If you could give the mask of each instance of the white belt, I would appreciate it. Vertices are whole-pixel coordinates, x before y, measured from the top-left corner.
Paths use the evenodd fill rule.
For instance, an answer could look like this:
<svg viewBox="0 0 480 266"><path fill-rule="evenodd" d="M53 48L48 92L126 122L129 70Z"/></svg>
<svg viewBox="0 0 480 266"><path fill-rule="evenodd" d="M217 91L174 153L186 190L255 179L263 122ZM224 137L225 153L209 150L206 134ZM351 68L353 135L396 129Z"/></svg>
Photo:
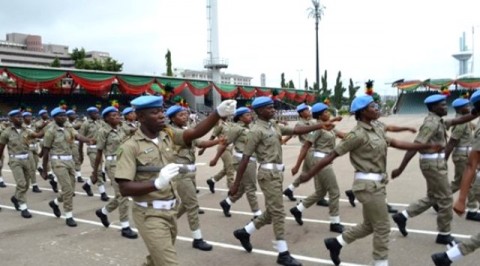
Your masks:
<svg viewBox="0 0 480 266"><path fill-rule="evenodd" d="M237 157L237 158L241 159L243 158L243 154L235 151L233 151L233 156ZM249 160L253 162L256 162L256 158L251 156L250 156Z"/></svg>
<svg viewBox="0 0 480 266"><path fill-rule="evenodd" d="M471 148L473 147L467 146L463 147L457 147L456 146L455 151L462 152L469 152L473 149Z"/></svg>
<svg viewBox="0 0 480 266"><path fill-rule="evenodd" d="M32 148L37 148L37 144L29 144L29 147Z"/></svg>
<svg viewBox="0 0 480 266"><path fill-rule="evenodd" d="M53 155L52 154L51 159L60 160L71 160L73 159L72 155Z"/></svg>
<svg viewBox="0 0 480 266"><path fill-rule="evenodd" d="M329 154L317 151L314 151L313 154L314 157L323 158L327 156Z"/></svg>
<svg viewBox="0 0 480 266"><path fill-rule="evenodd" d="M265 163L261 164L260 163L260 168L268 170L275 170L284 172L285 168L284 164Z"/></svg>
<svg viewBox="0 0 480 266"><path fill-rule="evenodd" d="M183 164L181 168L182 168L189 171L190 172L196 172L197 169L195 164Z"/></svg>
<svg viewBox="0 0 480 266"><path fill-rule="evenodd" d="M376 181L380 181L384 179L384 175L376 173L371 173L355 172L354 177L355 179L366 180Z"/></svg>
<svg viewBox="0 0 480 266"><path fill-rule="evenodd" d="M28 159L28 153L26 154L13 154L8 157L12 158L19 159L23 160Z"/></svg>
<svg viewBox="0 0 480 266"><path fill-rule="evenodd" d="M38 140L40 141L38 142L43 142L43 138Z"/></svg>
<svg viewBox="0 0 480 266"><path fill-rule="evenodd" d="M110 155L105 157L107 161L112 161L116 160L116 155Z"/></svg>
<svg viewBox="0 0 480 266"><path fill-rule="evenodd" d="M176 203L176 199L171 199L173 200L154 200L150 202L134 202L138 205L142 207L146 208L150 206L154 209L166 210L170 210L174 208Z"/></svg>
<svg viewBox="0 0 480 266"><path fill-rule="evenodd" d="M74 144L79 144L79 142L80 141L76 140L75 139Z"/></svg>
<svg viewBox="0 0 480 266"><path fill-rule="evenodd" d="M430 154L420 154L420 159L434 160L437 159L444 159L445 157L445 153L434 153Z"/></svg>
<svg viewBox="0 0 480 266"><path fill-rule="evenodd" d="M88 145L87 148L95 149L98 147L95 145Z"/></svg>

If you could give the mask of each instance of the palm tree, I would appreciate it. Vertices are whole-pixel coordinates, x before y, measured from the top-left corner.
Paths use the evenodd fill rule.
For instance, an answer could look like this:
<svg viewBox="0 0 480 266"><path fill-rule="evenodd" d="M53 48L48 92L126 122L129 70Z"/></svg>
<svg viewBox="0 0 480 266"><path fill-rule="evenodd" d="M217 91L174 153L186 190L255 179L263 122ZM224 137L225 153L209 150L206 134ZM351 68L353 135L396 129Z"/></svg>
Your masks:
<svg viewBox="0 0 480 266"><path fill-rule="evenodd" d="M320 0L311 0L313 5L314 6L309 8L306 10L310 13L308 15L309 19L310 17L315 19L316 42L316 83L318 87L320 83L319 76L320 71L319 66L319 58L318 37L318 26L319 22L324 14L324 12L325 6L324 6L320 4Z"/></svg>

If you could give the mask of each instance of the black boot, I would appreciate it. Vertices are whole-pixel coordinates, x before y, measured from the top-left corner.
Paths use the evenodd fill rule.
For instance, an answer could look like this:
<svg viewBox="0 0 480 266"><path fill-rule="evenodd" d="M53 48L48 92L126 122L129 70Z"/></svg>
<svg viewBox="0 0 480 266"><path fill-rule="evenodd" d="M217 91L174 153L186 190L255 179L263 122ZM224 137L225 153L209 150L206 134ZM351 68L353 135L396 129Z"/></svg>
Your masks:
<svg viewBox="0 0 480 266"><path fill-rule="evenodd" d="M127 228L122 228L121 233L122 237L124 237L130 239L134 239L138 238L138 234L133 231L130 227L125 227Z"/></svg>
<svg viewBox="0 0 480 266"><path fill-rule="evenodd" d="M87 183L85 183L82 187L88 196L90 197L94 196L93 191L92 193L91 186Z"/></svg>
<svg viewBox="0 0 480 266"><path fill-rule="evenodd" d="M0 183L0 187L3 188L7 187L5 183L3 182L5 181L1 181Z"/></svg>
<svg viewBox="0 0 480 266"><path fill-rule="evenodd" d="M448 257L445 251L440 253L436 253L432 255L431 256L431 257L433 261L436 266L450 266L452 262Z"/></svg>
<svg viewBox="0 0 480 266"><path fill-rule="evenodd" d="M48 177L49 181L50 180L49 182L51 186L53 191L56 193L58 193L58 184L55 180L54 176L51 174L49 174Z"/></svg>
<svg viewBox="0 0 480 266"><path fill-rule="evenodd" d="M102 175L101 173L102 177L102 179L105 184L106 180L106 176L105 172L102 171Z"/></svg>
<svg viewBox="0 0 480 266"><path fill-rule="evenodd" d="M71 218L67 218L66 221L66 225L70 227L76 227L77 225L77 224L72 216Z"/></svg>
<svg viewBox="0 0 480 266"><path fill-rule="evenodd" d="M345 193L348 198L349 202L352 207L356 207L355 200L355 196L352 190L349 190L345 191Z"/></svg>
<svg viewBox="0 0 480 266"><path fill-rule="evenodd" d="M295 220L299 225L303 225L302 214L302 212L296 207L294 207L290 209L290 213L294 216Z"/></svg>
<svg viewBox="0 0 480 266"><path fill-rule="evenodd" d="M468 211L466 215L466 220L476 221L480 221L480 213L476 212L474 212Z"/></svg>
<svg viewBox="0 0 480 266"><path fill-rule="evenodd" d="M293 191L290 189L288 188L284 190L283 193L290 201L296 201L296 199L293 194Z"/></svg>
<svg viewBox="0 0 480 266"><path fill-rule="evenodd" d="M109 219L108 221L108 216L104 214L103 213L101 209L97 209L95 212L96 216L100 219L102 224L103 224L104 227L108 228L110 224Z"/></svg>
<svg viewBox="0 0 480 266"><path fill-rule="evenodd" d="M33 187L32 185L32 192L36 193L40 193L43 192L39 189L38 185L34 185Z"/></svg>
<svg viewBox="0 0 480 266"><path fill-rule="evenodd" d="M403 214L399 213L392 215L392 218L397 225L397 226L399 230L403 236L407 236L408 234L407 230L406 229L406 225L407 219Z"/></svg>
<svg viewBox="0 0 480 266"><path fill-rule="evenodd" d="M330 226L330 230L331 232L342 233L344 230L344 226L342 224L338 223L331 223Z"/></svg>
<svg viewBox="0 0 480 266"><path fill-rule="evenodd" d="M230 211L230 207L231 207L227 202L225 199L220 202L220 205L223 210L224 215L227 217L231 217Z"/></svg>
<svg viewBox="0 0 480 266"><path fill-rule="evenodd" d="M203 251L211 251L213 247L213 246L209 244L205 241L202 239L194 239L194 241L192 243L192 247Z"/></svg>
<svg viewBox="0 0 480 266"><path fill-rule="evenodd" d="M77 176L77 182L80 183L84 183L85 182L83 178L81 177L83 176Z"/></svg>
<svg viewBox="0 0 480 266"><path fill-rule="evenodd" d="M102 192L104 193L101 193L100 199L103 201L107 202L108 200L109 202L109 198L107 194L105 193L107 192Z"/></svg>
<svg viewBox="0 0 480 266"><path fill-rule="evenodd" d="M59 208L58 205L57 206L53 200L49 202L49 205L52 209L54 214L58 219L61 215L61 213Z"/></svg>
<svg viewBox="0 0 480 266"><path fill-rule="evenodd" d="M434 210L434 211L438 213L439 209L439 207L437 203L434 203L432 206L432 207Z"/></svg>
<svg viewBox="0 0 480 266"><path fill-rule="evenodd" d="M199 208L198 210L198 214L204 214L205 212L203 209Z"/></svg>
<svg viewBox="0 0 480 266"><path fill-rule="evenodd" d="M20 211L20 205L17 198L14 196L11 197L11 202L12 202L16 210L16 211Z"/></svg>
<svg viewBox="0 0 480 266"><path fill-rule="evenodd" d="M339 256L342 248L342 246L338 241L336 238L328 238L324 240L324 242L326 247L329 251L330 253L330 257L332 261L336 266L340 265L341 261Z"/></svg>
<svg viewBox="0 0 480 266"><path fill-rule="evenodd" d="M394 214L398 213L398 210L393 208L391 205L387 204L387 209L389 213Z"/></svg>
<svg viewBox="0 0 480 266"><path fill-rule="evenodd" d="M27 219L32 218L32 216L28 209L23 210L21 211L21 215L22 217Z"/></svg>
<svg viewBox="0 0 480 266"><path fill-rule="evenodd" d="M277 260L277 264L288 266L301 266L302 264L290 255L289 251L285 251L278 254Z"/></svg>
<svg viewBox="0 0 480 266"><path fill-rule="evenodd" d="M317 206L321 206L328 207L329 206L329 202L325 199L324 198L320 199L319 202L318 200L316 204Z"/></svg>
<svg viewBox="0 0 480 266"><path fill-rule="evenodd" d="M247 252L251 252L252 250L252 246L250 242L250 234L243 228L241 229L235 230L233 234L234 234L235 238L236 238L240 241L242 246Z"/></svg>
<svg viewBox="0 0 480 266"><path fill-rule="evenodd" d="M447 235L438 234L436 239L436 243L439 244L445 245L449 245L449 244L453 246L460 242L457 240L449 234Z"/></svg>
<svg viewBox="0 0 480 266"><path fill-rule="evenodd" d="M206 181L209 187L209 190L212 192L210 193L215 193L215 182L213 180L209 179Z"/></svg>

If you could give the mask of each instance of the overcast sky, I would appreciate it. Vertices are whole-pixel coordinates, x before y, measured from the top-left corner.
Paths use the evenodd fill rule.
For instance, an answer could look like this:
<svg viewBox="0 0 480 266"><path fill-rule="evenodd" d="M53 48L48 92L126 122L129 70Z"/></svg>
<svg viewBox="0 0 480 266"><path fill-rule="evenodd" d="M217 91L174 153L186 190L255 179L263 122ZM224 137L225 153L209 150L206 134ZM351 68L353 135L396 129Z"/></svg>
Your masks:
<svg viewBox="0 0 480 266"><path fill-rule="evenodd" d="M456 78L459 64L450 55L459 50L459 38L464 30L467 34L467 46L472 47L472 25L476 28L475 49L480 52L480 14L480 2L472 0L394 0L323 0L321 4L326 7L319 29L320 69L328 71L329 87L333 87L337 73L341 71L345 83L351 78L363 87L365 80L375 79L375 90L382 94L395 92L386 83L399 79ZM166 69L164 55L170 48L174 68L203 70L203 60L207 58L207 23L206 0L101 0L68 1L64 0L27 1L3 1L0 10L0 40L5 33L17 32L41 35L44 43L65 44L71 48L83 47L87 50L107 51L114 58L124 63L124 72L143 74L162 74ZM267 86L279 87L282 72L297 85L300 77L302 85L306 77L311 85L315 79L315 32L314 19L308 17L308 8L312 6L311 0L218 0L218 9L220 56L229 60L229 66L226 72L253 77L252 85L260 85L260 73L266 73ZM475 74L480 72L480 56L475 56Z"/></svg>

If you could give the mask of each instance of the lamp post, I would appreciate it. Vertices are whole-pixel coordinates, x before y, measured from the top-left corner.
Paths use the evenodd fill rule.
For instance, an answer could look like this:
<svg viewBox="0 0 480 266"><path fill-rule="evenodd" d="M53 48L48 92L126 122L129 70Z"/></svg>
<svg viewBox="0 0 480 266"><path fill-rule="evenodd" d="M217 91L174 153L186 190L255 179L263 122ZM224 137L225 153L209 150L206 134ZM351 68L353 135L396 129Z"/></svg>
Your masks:
<svg viewBox="0 0 480 266"><path fill-rule="evenodd" d="M319 52L318 31L318 25L320 20L323 15L323 10L326 8L320 4L320 0L311 0L313 5L313 7L308 8L309 14L308 16L314 18L315 20L316 43L316 81L317 91L320 87L320 79L319 58Z"/></svg>

